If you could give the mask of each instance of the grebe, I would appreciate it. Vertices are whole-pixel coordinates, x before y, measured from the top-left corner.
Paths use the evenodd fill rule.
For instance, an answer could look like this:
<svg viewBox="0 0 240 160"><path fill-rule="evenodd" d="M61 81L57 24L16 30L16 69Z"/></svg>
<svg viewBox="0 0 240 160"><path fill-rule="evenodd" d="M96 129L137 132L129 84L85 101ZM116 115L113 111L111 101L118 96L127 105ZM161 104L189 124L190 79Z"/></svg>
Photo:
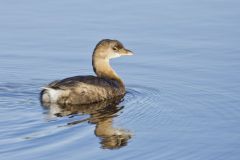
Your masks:
<svg viewBox="0 0 240 160"><path fill-rule="evenodd" d="M92 55L92 64L94 72L98 76L77 76L55 81L49 84L41 90L40 98L42 103L74 104L89 104L113 98L119 96L124 96L126 91L125 92L125 87L123 82L117 74L111 67L109 63L110 59L133 54L130 50L124 48L123 44L117 40L103 39L96 46Z"/></svg>

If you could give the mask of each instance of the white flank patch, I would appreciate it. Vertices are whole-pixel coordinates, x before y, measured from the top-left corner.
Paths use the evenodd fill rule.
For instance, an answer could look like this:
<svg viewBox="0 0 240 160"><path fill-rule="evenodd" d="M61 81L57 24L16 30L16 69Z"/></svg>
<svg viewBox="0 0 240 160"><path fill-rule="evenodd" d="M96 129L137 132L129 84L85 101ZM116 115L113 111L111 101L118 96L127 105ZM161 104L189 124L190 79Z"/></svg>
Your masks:
<svg viewBox="0 0 240 160"><path fill-rule="evenodd" d="M58 90L50 88L44 88L47 89L50 99L51 103L56 103L61 93L61 90Z"/></svg>

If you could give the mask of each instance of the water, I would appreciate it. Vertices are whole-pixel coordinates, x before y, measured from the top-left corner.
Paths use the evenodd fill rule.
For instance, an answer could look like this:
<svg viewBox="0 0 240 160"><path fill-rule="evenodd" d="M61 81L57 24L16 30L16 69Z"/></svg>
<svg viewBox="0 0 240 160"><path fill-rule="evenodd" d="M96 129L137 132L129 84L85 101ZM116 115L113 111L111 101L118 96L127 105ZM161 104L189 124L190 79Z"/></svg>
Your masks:
<svg viewBox="0 0 240 160"><path fill-rule="evenodd" d="M1 160L32 159L44 160L53 159L66 159L71 160L82 159L114 159L118 160L129 159L142 159L157 160L161 159L202 160L240 160L240 72L240 29L239 12L240 2L236 0L213 0L191 1L187 0L177 1L158 0L140 1L135 0L127 1L112 1L106 0L100 1L54 0L48 1L10 0L0 2L0 126L0 150ZM54 80L76 75L93 74L91 66L91 53L96 43L103 38L114 38L123 42L125 46L135 52L135 56L116 59L112 61L112 65L125 82L128 92L123 101L117 104L82 107L62 108L57 106L47 109L41 106L39 99L40 87ZM112 131L120 135L111 135ZM109 134L101 133L107 130Z"/></svg>

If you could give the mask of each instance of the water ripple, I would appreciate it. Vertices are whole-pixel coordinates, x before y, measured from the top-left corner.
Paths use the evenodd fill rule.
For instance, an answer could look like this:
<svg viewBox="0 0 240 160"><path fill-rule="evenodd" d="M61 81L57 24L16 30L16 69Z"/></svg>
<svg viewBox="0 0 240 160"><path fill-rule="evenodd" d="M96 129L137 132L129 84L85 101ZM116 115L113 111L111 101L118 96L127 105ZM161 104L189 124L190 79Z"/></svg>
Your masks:
<svg viewBox="0 0 240 160"><path fill-rule="evenodd" d="M220 126L224 126L229 129L237 124L236 120L239 116L238 101L225 102L228 106L222 102L222 93L213 90L207 91L196 87L184 85L180 86L174 85L162 85L161 90L156 88L139 85L128 85L127 92L123 100L119 100L119 104L110 102L89 106L49 106L45 108L40 107L38 98L39 90L39 86L35 84L8 83L6 84L0 84L1 104L0 113L2 118L0 121L1 129L0 141L1 147L0 151L1 155L18 154L26 155L30 153L39 154L54 150L63 151L67 146L72 147L78 147L83 143L82 149L89 145L97 152L99 147L106 149L118 149L129 144L133 147L137 147L134 143L143 145L149 142L158 147L164 152L157 156L163 159L173 159L177 157L198 159L199 155L188 151L186 147L178 147L173 150L170 149L189 140L200 144L194 147L195 151L201 149L205 144L200 142L209 137L215 139ZM151 152L139 154L135 154L135 156L148 157L155 157L156 150L152 148ZM115 127L115 125L125 127L123 128ZM197 134L202 131L201 135ZM212 95L213 99L209 99ZM154 141L157 137L158 141ZM218 121L218 124L213 122ZM198 136L196 141L196 134Z"/></svg>

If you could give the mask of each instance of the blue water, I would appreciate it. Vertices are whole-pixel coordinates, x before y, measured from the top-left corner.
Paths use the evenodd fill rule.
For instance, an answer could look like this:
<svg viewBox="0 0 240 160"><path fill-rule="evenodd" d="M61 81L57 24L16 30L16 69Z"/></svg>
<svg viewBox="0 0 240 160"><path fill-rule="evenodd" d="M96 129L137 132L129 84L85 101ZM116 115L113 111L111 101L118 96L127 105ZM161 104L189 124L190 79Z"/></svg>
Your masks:
<svg viewBox="0 0 240 160"><path fill-rule="evenodd" d="M100 1L74 0L70 1L64 0L39 1L23 0L0 1L0 127L0 154L1 160L29 160L36 159L40 160L61 159L75 160L96 159L101 160L110 159L123 160L128 159L157 160L161 159L172 160L240 160L240 154L240 31L240 0L203 0L199 1L179 0L117 1L104 0ZM104 38L111 38L120 40L127 48L135 52L134 56L114 59L111 63L116 71L124 80L128 92L121 103L111 108L101 108L101 112L94 108L77 109L74 113L65 108L43 108L39 101L40 87L54 80L77 75L93 74L91 63L91 54L97 42ZM102 116L111 129L131 135L122 142L125 138L120 137L120 143L114 143L111 148L104 139L95 132L103 122Z"/></svg>

